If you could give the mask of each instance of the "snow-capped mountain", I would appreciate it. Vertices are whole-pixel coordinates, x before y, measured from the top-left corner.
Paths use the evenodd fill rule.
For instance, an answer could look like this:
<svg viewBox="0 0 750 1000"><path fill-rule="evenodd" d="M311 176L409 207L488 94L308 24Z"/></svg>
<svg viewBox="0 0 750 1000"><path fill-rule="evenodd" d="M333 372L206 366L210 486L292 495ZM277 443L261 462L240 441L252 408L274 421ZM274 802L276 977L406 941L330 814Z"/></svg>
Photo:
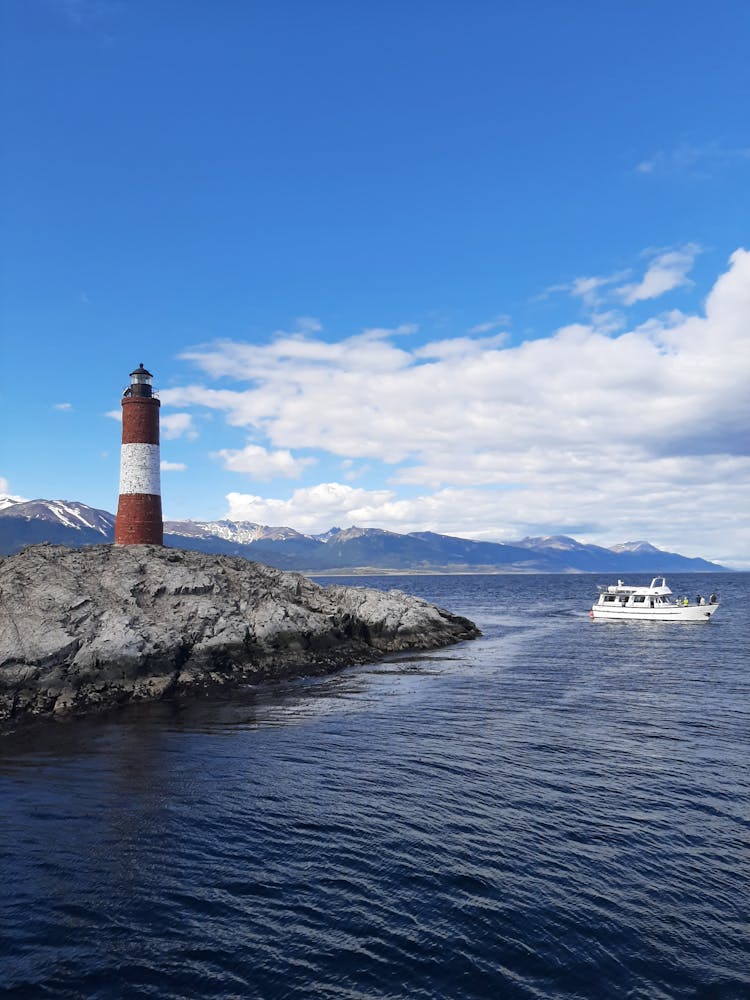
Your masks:
<svg viewBox="0 0 750 1000"><path fill-rule="evenodd" d="M16 504L13 508L14 516L51 521L78 530L92 530L105 537L112 532L115 517L108 512L89 507L79 502L34 500Z"/></svg>
<svg viewBox="0 0 750 1000"><path fill-rule="evenodd" d="M188 537L217 537L232 542L243 544L251 544L263 539L278 540L306 537L292 528L264 526L253 522L239 522L228 520L221 520L212 522L188 520L182 521L165 521L164 530L170 534Z"/></svg>
<svg viewBox="0 0 750 1000"><path fill-rule="evenodd" d="M546 536L526 537L521 540L517 544L524 547L535 549L553 549L561 551L569 551L591 547L568 536L560 535Z"/></svg>
<svg viewBox="0 0 750 1000"><path fill-rule="evenodd" d="M648 542L628 542L609 548L585 544L567 536L530 537L511 544L484 542L430 532L399 533L378 528L336 527L317 535L306 535L288 527L276 527L228 520L208 521L165 521L163 538L168 546L243 557L282 568L316 573L389 570L431 572L549 572L648 573L717 571L724 568L715 564L659 550ZM113 541L115 516L75 501L53 500L25 501L14 497L0 498L0 554L9 554L33 543L49 542L76 547Z"/></svg>
<svg viewBox="0 0 750 1000"><path fill-rule="evenodd" d="M324 543L334 542L335 543L341 543L365 537L387 536L400 537L406 536L388 530L375 528L362 528L354 525L344 529L337 527L333 527L324 533L311 536Z"/></svg>
<svg viewBox="0 0 750 1000"><path fill-rule="evenodd" d="M10 496L11 495L0 495L0 510L7 508L16 504L26 502L23 498Z"/></svg>
<svg viewBox="0 0 750 1000"><path fill-rule="evenodd" d="M101 543L112 540L114 531L114 515L75 501L37 499L25 501L19 500L0 506L0 554L10 554L30 544L45 542L78 546Z"/></svg>
<svg viewBox="0 0 750 1000"><path fill-rule="evenodd" d="M648 554L659 552L657 548L650 543L645 541L632 541L619 544L611 547L611 551L621 553Z"/></svg>

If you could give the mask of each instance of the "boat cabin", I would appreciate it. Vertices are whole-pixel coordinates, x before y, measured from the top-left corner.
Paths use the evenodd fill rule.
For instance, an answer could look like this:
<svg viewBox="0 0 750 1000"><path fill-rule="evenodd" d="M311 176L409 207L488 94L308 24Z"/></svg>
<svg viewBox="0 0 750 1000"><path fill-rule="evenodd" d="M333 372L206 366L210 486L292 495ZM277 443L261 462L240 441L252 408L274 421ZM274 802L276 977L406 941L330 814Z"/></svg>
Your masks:
<svg viewBox="0 0 750 1000"><path fill-rule="evenodd" d="M654 607L672 604L667 597L660 594L624 593L606 593L601 595L599 603L604 605L621 606L639 606Z"/></svg>
<svg viewBox="0 0 750 1000"><path fill-rule="evenodd" d="M670 605L671 590L666 584L665 577L654 577L648 587L642 587L625 585L622 580L618 580L616 585L611 585L605 588L600 587L599 605L606 605L616 607L644 607L655 608Z"/></svg>

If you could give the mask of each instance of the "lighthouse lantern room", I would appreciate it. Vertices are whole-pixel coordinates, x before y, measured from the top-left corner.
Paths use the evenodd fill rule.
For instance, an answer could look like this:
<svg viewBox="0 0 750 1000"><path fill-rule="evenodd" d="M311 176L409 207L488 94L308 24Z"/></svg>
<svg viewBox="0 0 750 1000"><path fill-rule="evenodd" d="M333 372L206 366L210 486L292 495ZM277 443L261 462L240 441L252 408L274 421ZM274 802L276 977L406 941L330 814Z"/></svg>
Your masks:
<svg viewBox="0 0 750 1000"><path fill-rule="evenodd" d="M141 364L130 375L130 384L124 391L122 401L122 436L119 501L115 525L115 544L163 544L163 528L160 487L159 411L161 402L153 395L152 383L153 375Z"/></svg>
<svg viewBox="0 0 750 1000"><path fill-rule="evenodd" d="M136 396L151 397L153 393L151 385L153 377L151 373L146 370L141 361L138 368L130 373L131 383L129 387L125 390L124 396Z"/></svg>

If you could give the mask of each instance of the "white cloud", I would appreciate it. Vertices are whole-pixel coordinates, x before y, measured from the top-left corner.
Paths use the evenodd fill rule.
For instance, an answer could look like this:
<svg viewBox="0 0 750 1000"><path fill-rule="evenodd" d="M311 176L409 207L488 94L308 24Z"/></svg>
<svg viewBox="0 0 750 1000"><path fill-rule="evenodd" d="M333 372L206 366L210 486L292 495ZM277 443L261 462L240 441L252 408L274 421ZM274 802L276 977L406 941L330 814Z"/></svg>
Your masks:
<svg viewBox="0 0 750 1000"><path fill-rule="evenodd" d="M543 300L555 293L567 293L580 300L587 309L594 310L600 307L612 295L612 286L630 276L631 272L628 268L603 276L580 276L569 282L553 285L545 289L538 299Z"/></svg>
<svg viewBox="0 0 750 1000"><path fill-rule="evenodd" d="M53 405L53 409L60 411L70 411L74 408L70 402L60 402L62 403L57 403Z"/></svg>
<svg viewBox="0 0 750 1000"><path fill-rule="evenodd" d="M581 277L575 279L569 287L570 294L580 299L588 307L592 309L599 306L607 297L607 291L615 283L621 280L628 275L630 271L618 271L609 276Z"/></svg>
<svg viewBox="0 0 750 1000"><path fill-rule="evenodd" d="M184 471L188 468L185 463L162 460L160 463L160 467L161 471Z"/></svg>
<svg viewBox="0 0 750 1000"><path fill-rule="evenodd" d="M373 516L383 516L384 512L395 499L395 494L389 490L370 491L332 482L295 490L289 500L263 498L255 495L232 492L227 495L230 519L257 521L261 523L291 525L304 532L320 532L333 525L357 523L366 526Z"/></svg>
<svg viewBox="0 0 750 1000"><path fill-rule="evenodd" d="M296 327L298 332L303 332L312 333L322 331L322 323L316 318L303 316L296 319Z"/></svg>
<svg viewBox="0 0 750 1000"><path fill-rule="evenodd" d="M480 338L464 337L434 341L414 351L414 357L418 358L435 359L465 358L471 354L476 356L489 349L500 347L508 343L510 336L506 333L502 333L487 337Z"/></svg>
<svg viewBox="0 0 750 1000"><path fill-rule="evenodd" d="M371 471L372 466L367 463L357 465L350 459L345 459L341 461L341 467L344 477L349 483L361 478Z"/></svg>
<svg viewBox="0 0 750 1000"><path fill-rule="evenodd" d="M636 463L628 475L622 475L622 463L636 457L620 451L602 466L600 455L566 456L574 470L550 473L541 462L540 474L515 488L489 490L472 486L448 487L400 499L395 489L365 490L334 482L296 489L288 498L272 498L237 492L227 494L228 519L289 526L306 533L320 533L333 526L377 527L402 532L429 530L482 540L511 542L529 534L569 533L585 541L606 545L642 537L667 550L728 560L738 553L727 548L727 538L735 529L738 512L750 503L750 460L721 458L708 462L709 481L700 483L706 472L705 460L655 459L644 464ZM736 492L737 508L730 511L722 501L728 487ZM700 525L700 539L696 539L696 521L703 509L707 523ZM540 455L529 461L530 466L539 463ZM747 543L750 537L745 529L742 536Z"/></svg>
<svg viewBox="0 0 750 1000"><path fill-rule="evenodd" d="M431 527L479 537L512 537L552 526L602 541L648 536L652 542L715 557L726 556L729 537L734 550L750 553L744 510L749 504L747 442L750 432L750 252L738 250L706 299L704 314L663 313L617 336L593 322L565 325L550 336L510 346L501 338L461 338L406 350L388 337L359 334L332 344L315 337L281 335L264 345L222 341L189 353L205 373L232 376L235 389L195 385L167 390L171 406L202 406L224 414L229 424L249 427L266 445L216 453L226 466L259 478L301 472L296 450L318 451L361 465L376 461L393 465L389 487L370 494L339 484L305 485L287 500L252 498L254 520L326 528L328 516L395 527ZM690 250L682 249L680 262L657 256L636 288L644 295L659 268L683 279ZM404 487L421 495L409 499Z"/></svg>
<svg viewBox="0 0 750 1000"><path fill-rule="evenodd" d="M488 333L500 327L506 327L510 325L511 319L509 315L505 314L500 314L490 320L471 327L467 332L471 335L482 334Z"/></svg>
<svg viewBox="0 0 750 1000"><path fill-rule="evenodd" d="M186 412L177 412L179 413L162 414L160 418L160 426L161 432L166 439L175 439L185 436L190 439L197 438L197 432L194 427L192 415Z"/></svg>
<svg viewBox="0 0 750 1000"><path fill-rule="evenodd" d="M662 252L652 261L640 282L623 285L615 290L627 306L636 302L655 298L675 288L691 284L688 274L700 249L696 244L688 244L680 248Z"/></svg>
<svg viewBox="0 0 750 1000"><path fill-rule="evenodd" d="M182 358L196 362L203 371L214 377L236 378L239 373L260 382L274 373L280 364L300 366L306 370L319 370L331 367L341 370L361 371L365 368L374 374L401 369L410 363L410 355L406 351L395 348L388 340L393 336L400 336L415 330L414 326L404 325L393 329L371 329L337 342L329 342L312 338L305 333L277 333L269 346L223 340L182 353ZM168 405L183 405L184 391L168 389L159 391L162 402ZM220 401L218 390L214 398Z"/></svg>
<svg viewBox="0 0 750 1000"><path fill-rule="evenodd" d="M295 459L289 450L269 451L259 445L249 444L241 450L225 449L212 453L211 457L220 460L225 469L235 472L246 473L259 480L268 480L276 477L299 478L305 467L315 463L316 459L310 458Z"/></svg>
<svg viewBox="0 0 750 1000"><path fill-rule="evenodd" d="M115 409L108 411L106 411L104 415L109 418L113 419L119 422L123 421L122 420L122 413L121 409Z"/></svg>
<svg viewBox="0 0 750 1000"><path fill-rule="evenodd" d="M546 289L540 298L544 299L553 293L564 292L580 300L590 319L600 332L611 332L625 326L624 316L611 306L616 305L632 305L637 302L652 299L674 289L692 284L688 275L701 248L697 244L689 243L680 247L655 251L648 251L643 255L653 258L640 281L625 281L632 276L632 269L619 270L609 275L589 276L579 276L571 282L554 285Z"/></svg>
<svg viewBox="0 0 750 1000"><path fill-rule="evenodd" d="M708 178L720 168L729 166L733 163L750 162L750 147L727 147L715 141L701 146L689 143L682 143L671 149L658 151L650 157L638 163L635 169L637 173L647 176L668 177L680 175L700 179Z"/></svg>

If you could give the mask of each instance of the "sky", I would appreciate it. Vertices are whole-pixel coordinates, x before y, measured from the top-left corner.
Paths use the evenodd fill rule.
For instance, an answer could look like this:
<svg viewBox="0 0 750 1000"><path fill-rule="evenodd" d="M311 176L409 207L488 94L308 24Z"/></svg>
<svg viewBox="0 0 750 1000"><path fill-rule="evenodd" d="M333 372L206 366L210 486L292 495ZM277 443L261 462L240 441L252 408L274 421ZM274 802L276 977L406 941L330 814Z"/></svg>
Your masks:
<svg viewBox="0 0 750 1000"><path fill-rule="evenodd" d="M163 508L166 518L249 520L313 533L354 524L402 532L428 530L495 542L560 533L605 546L642 538L666 549L750 570L750 5L745 2L502 2L498 0L315 0L7 0L1 5L2 111L0 321L0 492L23 498L64 498L115 511L118 499L121 394L139 361L152 371L161 402Z"/></svg>

